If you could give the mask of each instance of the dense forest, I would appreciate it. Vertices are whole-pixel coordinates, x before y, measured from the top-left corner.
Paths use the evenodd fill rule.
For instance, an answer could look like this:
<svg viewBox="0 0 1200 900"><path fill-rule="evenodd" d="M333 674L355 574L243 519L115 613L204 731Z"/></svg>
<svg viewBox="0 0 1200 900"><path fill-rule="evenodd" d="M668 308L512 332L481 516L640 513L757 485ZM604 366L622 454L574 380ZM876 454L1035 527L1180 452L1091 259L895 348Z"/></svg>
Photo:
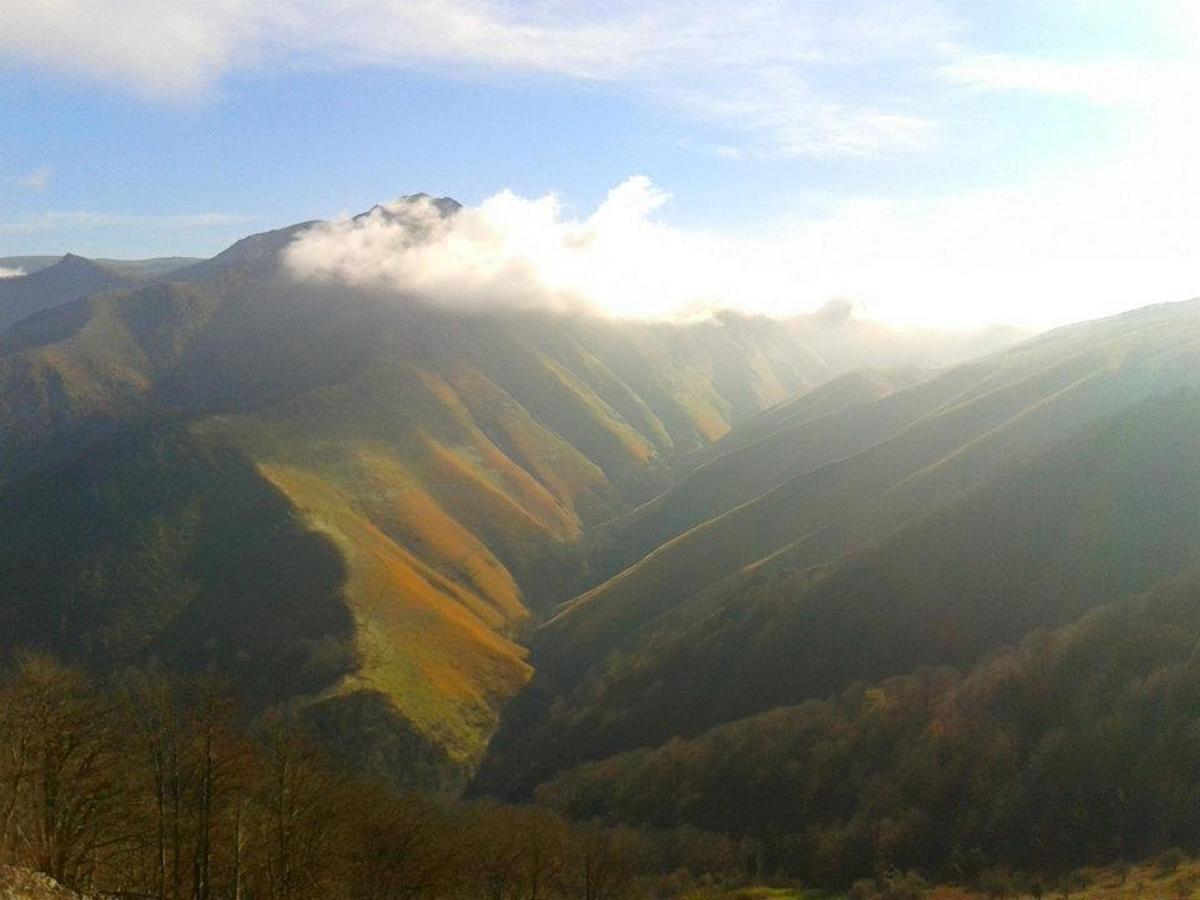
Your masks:
<svg viewBox="0 0 1200 900"><path fill-rule="evenodd" d="M859 682L838 695L723 725L694 740L675 739L656 749L633 752L571 770L541 788L539 799L574 816L666 827L687 824L726 831L761 842L768 867L798 874L811 882L838 886L873 872L914 869L942 881L971 883L998 868L1016 867L1050 885L1082 865L1143 859L1176 847L1196 848L1200 834L1200 573L1174 580L1139 599L1103 607L1061 630L1036 632L962 674L953 668L932 668L874 683Z"/></svg>

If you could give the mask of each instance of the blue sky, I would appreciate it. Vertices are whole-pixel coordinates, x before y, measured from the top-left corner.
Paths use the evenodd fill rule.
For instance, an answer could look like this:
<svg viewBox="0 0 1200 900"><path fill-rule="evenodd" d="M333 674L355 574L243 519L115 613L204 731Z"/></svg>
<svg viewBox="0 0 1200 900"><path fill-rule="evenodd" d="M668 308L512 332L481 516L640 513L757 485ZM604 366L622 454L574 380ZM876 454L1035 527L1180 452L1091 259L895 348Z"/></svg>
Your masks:
<svg viewBox="0 0 1200 900"><path fill-rule="evenodd" d="M211 255L247 232L360 210L410 191L448 194L473 207L505 188L531 203L553 191L556 223L587 223L613 189L634 175L649 178L659 199L636 207L674 254L719 249L731 263L706 277L732 295L710 301L786 313L848 295L883 318L952 324L1005 320L1040 324L1200 293L1195 254L1194 112L1200 20L1192 3L1100 0L743 2L585 3L572 0L189 0L0 0L0 255L72 251L94 256Z"/></svg>

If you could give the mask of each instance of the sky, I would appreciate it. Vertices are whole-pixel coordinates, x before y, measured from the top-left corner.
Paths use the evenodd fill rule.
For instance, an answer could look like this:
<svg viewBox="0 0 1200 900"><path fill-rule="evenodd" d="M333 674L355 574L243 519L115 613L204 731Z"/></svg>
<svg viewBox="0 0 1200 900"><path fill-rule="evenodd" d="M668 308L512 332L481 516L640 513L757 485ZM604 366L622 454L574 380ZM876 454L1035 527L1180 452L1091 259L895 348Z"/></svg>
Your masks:
<svg viewBox="0 0 1200 900"><path fill-rule="evenodd" d="M1200 294L1200 104L1200 4L1186 0L774 0L641 2L589 0L0 0L0 256L71 251L90 256L211 255L245 234L315 218L336 220L294 254L297 277L381 280L483 303L492 293L629 315L668 317L725 307L783 315L850 300L867 315L891 322L959 327L1006 323L1043 327ZM396 242L396 217L348 222L345 217L415 191L455 197L470 213L428 253ZM388 258L362 257L367 245Z"/></svg>

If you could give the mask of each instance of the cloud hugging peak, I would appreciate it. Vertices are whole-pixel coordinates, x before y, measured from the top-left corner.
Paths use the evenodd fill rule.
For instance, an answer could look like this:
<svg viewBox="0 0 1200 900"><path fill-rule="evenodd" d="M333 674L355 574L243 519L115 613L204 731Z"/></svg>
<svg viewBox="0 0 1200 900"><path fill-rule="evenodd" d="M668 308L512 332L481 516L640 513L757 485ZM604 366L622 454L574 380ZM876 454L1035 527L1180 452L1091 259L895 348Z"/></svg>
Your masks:
<svg viewBox="0 0 1200 900"><path fill-rule="evenodd" d="M573 310L636 318L672 318L703 313L734 304L710 269L706 277L698 271L697 258L717 240L677 230L656 221L653 213L669 199L646 178L635 175L611 190L596 210L583 219L569 217L555 194L527 200L505 189L476 207L464 208L420 195L382 205L363 215L316 225L299 236L285 253L285 266L299 280L338 282L355 287L392 291L447 306L468 309L487 308Z"/></svg>
<svg viewBox="0 0 1200 900"><path fill-rule="evenodd" d="M616 317L661 320L700 318L722 309L784 317L811 312L837 299L849 299L867 317L893 324L967 328L999 322L1040 328L1122 310L1131 295L1172 301L1194 295L1196 197L1178 196L1179 175L1159 160L1156 167L1131 162L1084 171L1072 178L1039 184L1037 189L979 190L950 197L916 200L851 199L781 225L769 235L724 233L669 224L660 215L670 197L642 175L630 177L612 189L594 211L582 217L572 214L555 193L528 199L506 189L475 206L455 210L418 195L387 204L364 215L317 225L299 236L284 255L292 277L402 293L456 308L583 310ZM1130 187L1121 216L1112 216L1109 186L1117 182Z"/></svg>

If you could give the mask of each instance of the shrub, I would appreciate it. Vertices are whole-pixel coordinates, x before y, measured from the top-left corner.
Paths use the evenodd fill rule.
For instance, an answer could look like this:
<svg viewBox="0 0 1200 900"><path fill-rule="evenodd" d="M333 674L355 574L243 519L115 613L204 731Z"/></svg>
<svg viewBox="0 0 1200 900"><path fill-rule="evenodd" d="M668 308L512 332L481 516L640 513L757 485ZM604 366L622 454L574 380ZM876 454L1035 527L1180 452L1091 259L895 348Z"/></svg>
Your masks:
<svg viewBox="0 0 1200 900"><path fill-rule="evenodd" d="M1162 853L1158 859L1157 864L1157 873L1159 877L1166 877L1175 873L1186 858L1184 854L1178 847L1173 847Z"/></svg>

